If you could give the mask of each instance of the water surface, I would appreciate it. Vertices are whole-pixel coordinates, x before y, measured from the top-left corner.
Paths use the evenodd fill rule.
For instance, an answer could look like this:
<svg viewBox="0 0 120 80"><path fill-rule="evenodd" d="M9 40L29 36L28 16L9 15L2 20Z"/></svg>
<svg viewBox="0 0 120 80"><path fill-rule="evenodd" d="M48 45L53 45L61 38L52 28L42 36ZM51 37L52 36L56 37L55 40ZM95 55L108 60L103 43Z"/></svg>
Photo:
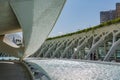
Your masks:
<svg viewBox="0 0 120 80"><path fill-rule="evenodd" d="M48 74L51 78L53 80L120 80L120 64L105 63L97 62L99 63L86 61L85 62L83 61L62 60L51 59L47 60L34 60L32 59L27 61L32 62L33 62L37 64L43 68Z"/></svg>

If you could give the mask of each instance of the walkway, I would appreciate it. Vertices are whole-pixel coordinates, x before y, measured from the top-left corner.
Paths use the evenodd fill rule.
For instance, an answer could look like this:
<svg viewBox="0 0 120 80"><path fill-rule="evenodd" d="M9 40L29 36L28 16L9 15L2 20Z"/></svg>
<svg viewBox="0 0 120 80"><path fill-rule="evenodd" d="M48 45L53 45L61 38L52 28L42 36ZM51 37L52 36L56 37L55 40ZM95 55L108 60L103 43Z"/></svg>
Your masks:
<svg viewBox="0 0 120 80"><path fill-rule="evenodd" d="M0 80L31 80L29 75L27 71L20 63L14 62L8 62L0 61Z"/></svg>

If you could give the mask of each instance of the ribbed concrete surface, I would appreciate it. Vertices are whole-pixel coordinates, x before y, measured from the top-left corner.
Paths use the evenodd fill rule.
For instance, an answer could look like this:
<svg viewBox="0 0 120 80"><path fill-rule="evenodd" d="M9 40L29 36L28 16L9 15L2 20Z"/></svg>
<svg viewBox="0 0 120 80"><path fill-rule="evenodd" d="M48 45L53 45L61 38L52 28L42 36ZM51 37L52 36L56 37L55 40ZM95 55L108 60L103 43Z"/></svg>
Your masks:
<svg viewBox="0 0 120 80"><path fill-rule="evenodd" d="M0 61L0 80L31 80L29 75L24 67L19 63L10 62L6 62Z"/></svg>

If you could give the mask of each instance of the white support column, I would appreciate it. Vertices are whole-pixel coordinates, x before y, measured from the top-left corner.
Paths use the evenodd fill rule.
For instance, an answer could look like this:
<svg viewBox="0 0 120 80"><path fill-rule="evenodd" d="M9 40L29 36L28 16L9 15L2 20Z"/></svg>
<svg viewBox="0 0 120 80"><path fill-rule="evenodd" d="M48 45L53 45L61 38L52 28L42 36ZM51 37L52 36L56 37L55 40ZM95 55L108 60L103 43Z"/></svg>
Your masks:
<svg viewBox="0 0 120 80"><path fill-rule="evenodd" d="M120 31L116 33L115 34L113 37L113 43L110 49L105 57L103 61L109 61L109 59L111 56L112 55L113 55L115 51L120 44L120 39L116 41L116 38L119 33L120 35Z"/></svg>
<svg viewBox="0 0 120 80"><path fill-rule="evenodd" d="M53 43L55 44L50 48L48 49L44 56L45 57L47 57L49 54L54 52L57 46L57 43Z"/></svg>
<svg viewBox="0 0 120 80"><path fill-rule="evenodd" d="M47 45L46 47L42 48L40 52L39 51L37 57L39 57L46 51L48 50L45 50L49 48L48 47Z"/></svg>
<svg viewBox="0 0 120 80"><path fill-rule="evenodd" d="M50 59L57 48L59 44L56 40L53 44L53 46L49 47L44 56L45 57L49 57Z"/></svg>
<svg viewBox="0 0 120 80"><path fill-rule="evenodd" d="M64 48L63 47L62 52L60 58L64 58L64 54L63 53L64 51L67 47L68 46L72 43L72 40L71 39L68 43L67 41L66 47L65 45Z"/></svg>
<svg viewBox="0 0 120 80"><path fill-rule="evenodd" d="M112 33L111 32L109 33L108 33L102 37L99 39L101 40L99 40L95 43L93 44L89 52L86 56L85 59L89 59L92 52L94 52L104 41L107 36L110 36L108 35Z"/></svg>
<svg viewBox="0 0 120 80"><path fill-rule="evenodd" d="M46 47L42 49L39 53L38 57L42 56L41 55L45 56L44 55L47 51L49 48L53 46L54 42L48 44L46 44Z"/></svg>
<svg viewBox="0 0 120 80"><path fill-rule="evenodd" d="M61 45L57 47L57 48L53 53L52 57L50 58L54 58L55 56L59 51L60 50L64 47L67 42L68 41L63 41L65 42L61 43Z"/></svg>
<svg viewBox="0 0 120 80"><path fill-rule="evenodd" d="M66 47L63 53L65 55L66 54L70 54L69 51L70 50L74 49L76 45L76 41L79 39L77 39L73 41L70 45ZM71 54L73 54L72 52Z"/></svg>
<svg viewBox="0 0 120 80"><path fill-rule="evenodd" d="M115 51L120 44L120 38L118 41L114 42L112 46L105 57L103 61L109 61L109 57L110 58L112 54L114 54Z"/></svg>
<svg viewBox="0 0 120 80"><path fill-rule="evenodd" d="M82 44L78 46L77 49L73 54L71 58L74 58L77 53L83 48L84 48L90 38L92 38L92 36L91 36L87 38L81 43Z"/></svg>
<svg viewBox="0 0 120 80"><path fill-rule="evenodd" d="M40 56L40 52L45 48L48 46L45 44L41 46L39 50L35 53L37 58L38 57Z"/></svg>
<svg viewBox="0 0 120 80"><path fill-rule="evenodd" d="M78 48L85 39L86 38L83 38L78 41L78 46L77 46L75 51L74 52L71 56L71 58L74 58L75 57L74 53L79 49ZM80 51L78 51L78 52L79 52Z"/></svg>

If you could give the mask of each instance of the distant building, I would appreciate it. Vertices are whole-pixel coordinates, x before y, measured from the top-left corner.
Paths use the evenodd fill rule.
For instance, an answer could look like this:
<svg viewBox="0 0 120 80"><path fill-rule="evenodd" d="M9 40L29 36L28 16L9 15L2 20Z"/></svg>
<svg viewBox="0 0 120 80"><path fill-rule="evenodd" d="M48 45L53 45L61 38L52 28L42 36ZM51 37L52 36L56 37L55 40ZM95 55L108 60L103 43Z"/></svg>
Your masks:
<svg viewBox="0 0 120 80"><path fill-rule="evenodd" d="M20 37L16 36L13 36L13 38L12 42L19 46L22 45L22 41Z"/></svg>
<svg viewBox="0 0 120 80"><path fill-rule="evenodd" d="M107 21L112 20L116 18L120 17L120 3L116 3L116 10L103 11L100 12L100 23L106 22Z"/></svg>
<svg viewBox="0 0 120 80"><path fill-rule="evenodd" d="M100 23L102 23L116 18L115 14L116 16L116 11L115 10L111 10L109 11L101 11L100 14Z"/></svg>
<svg viewBox="0 0 120 80"><path fill-rule="evenodd" d="M120 17L120 3L116 3L116 18Z"/></svg>
<svg viewBox="0 0 120 80"><path fill-rule="evenodd" d="M19 34L13 33L11 34L6 34L5 37L8 41L12 42L17 45L20 46L22 45L23 41L22 42L22 38Z"/></svg>

